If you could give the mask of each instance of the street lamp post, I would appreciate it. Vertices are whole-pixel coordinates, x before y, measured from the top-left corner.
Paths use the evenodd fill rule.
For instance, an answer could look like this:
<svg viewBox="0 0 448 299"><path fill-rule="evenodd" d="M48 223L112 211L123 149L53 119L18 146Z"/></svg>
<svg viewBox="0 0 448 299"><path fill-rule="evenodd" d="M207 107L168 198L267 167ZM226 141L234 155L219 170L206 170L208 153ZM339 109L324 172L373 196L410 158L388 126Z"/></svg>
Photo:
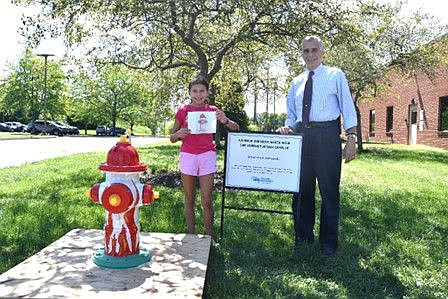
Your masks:
<svg viewBox="0 0 448 299"><path fill-rule="evenodd" d="M44 58L44 108L43 112L44 120L44 125L46 129L47 121L46 113L47 107L47 61L49 56L54 56L54 54L37 54L37 56L45 57Z"/></svg>

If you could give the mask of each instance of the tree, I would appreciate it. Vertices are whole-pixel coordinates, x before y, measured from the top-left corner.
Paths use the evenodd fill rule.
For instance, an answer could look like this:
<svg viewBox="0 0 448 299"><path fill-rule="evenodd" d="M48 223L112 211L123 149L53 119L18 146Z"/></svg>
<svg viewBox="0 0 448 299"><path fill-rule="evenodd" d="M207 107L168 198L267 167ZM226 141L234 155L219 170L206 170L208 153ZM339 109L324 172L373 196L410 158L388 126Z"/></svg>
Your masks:
<svg viewBox="0 0 448 299"><path fill-rule="evenodd" d="M418 73L426 74L430 78L434 78L436 69L446 62L447 49L436 49L437 43L429 42L446 31L446 27L439 26L430 16L416 13L411 17L402 18L399 14L400 6L392 8L381 18L377 18L376 27L372 27L363 37L363 46L351 45L348 51L335 48L333 52L345 53L337 59L349 78L350 86L353 93L358 117L358 153L363 151L361 132L361 119L358 104L359 100L368 100L374 98L379 92L387 92L389 85L388 75L392 72L401 74L408 78L414 78L417 84L420 106L425 107L420 94L417 78ZM368 22L364 18L361 22Z"/></svg>
<svg viewBox="0 0 448 299"><path fill-rule="evenodd" d="M283 113L278 115L273 113L268 114L270 113L263 112L261 115L261 119L263 124L264 124L264 130L262 131L269 132L275 132L275 131L278 127L283 125L286 119L286 113Z"/></svg>
<svg viewBox="0 0 448 299"><path fill-rule="evenodd" d="M160 69L165 70L182 67L197 71L211 81L222 67L223 60L242 44L259 43L269 47L276 47L278 42L289 43L284 38L299 38L311 33L324 34L332 38L354 32L349 24L351 16L357 13L356 6L342 5L330 0L297 2L276 0L220 0L210 1L188 0L183 1L135 0L109 1L74 0L15 0L20 3L37 4L43 8L39 16L24 18L26 33L32 42L37 43L48 32L54 35L63 33L69 45L82 44L88 49L89 56L103 61L118 62L134 68L150 70Z"/></svg>
<svg viewBox="0 0 448 299"><path fill-rule="evenodd" d="M244 100L243 91L242 87L240 83L236 81L222 81L216 97L216 103L219 108L226 114L226 116L239 124L241 130L246 131L248 127L248 118L244 110ZM225 136L224 128L222 128L219 133L219 136Z"/></svg>
<svg viewBox="0 0 448 299"><path fill-rule="evenodd" d="M79 72L71 74L70 78L71 96L70 98L71 102L69 106L68 113L69 118L77 125L85 128L85 134L87 134L87 128L93 128L99 125L108 124L110 121L107 114L103 114L103 104L100 98L100 94L96 87L96 82L94 81L92 73L85 70L80 70Z"/></svg>
<svg viewBox="0 0 448 299"><path fill-rule="evenodd" d="M74 117L80 120L87 121L90 119L102 123L112 124L114 130L113 134L115 135L115 129L118 119L123 116L124 111L132 107L141 105L142 101L142 89L139 81L134 72L129 72L126 67L118 65L106 65L88 73L81 73L74 82L74 97L78 103L79 108ZM128 113L127 116L132 115Z"/></svg>
<svg viewBox="0 0 448 299"><path fill-rule="evenodd" d="M447 30L430 20L429 16L424 16L417 14L410 18L400 16L401 5L393 6L377 4L368 6L359 1L358 6L359 13L352 15L350 28L356 33L352 36L339 36L330 40L324 39L325 52L324 63L340 67L347 76L354 99L358 117L358 153L363 151L359 110L357 106L359 100L371 98L379 92L387 90L389 82L385 76L392 66L410 75L423 71L431 73L443 57L447 57L443 51L434 51L424 45ZM298 47L286 52L286 57L291 67L291 74L297 74L304 70L304 66L296 59L300 54L300 48Z"/></svg>
<svg viewBox="0 0 448 299"><path fill-rule="evenodd" d="M174 113L175 107L179 106L185 100L187 93L186 86L192 75L189 70L181 69L173 69L165 71L157 70L151 72L141 71L142 81L145 82L144 87L148 110L146 117L146 123L154 135L156 134L161 125L170 120L174 120Z"/></svg>
<svg viewBox="0 0 448 299"><path fill-rule="evenodd" d="M37 119L43 114L44 88L44 65L42 59L33 55L30 49L27 49L24 54L20 59L17 65L9 65L9 73L3 81L3 86L2 90L3 98L1 102L0 108L6 118L9 119L24 122ZM60 61L50 60L47 66L47 114L50 119L57 119L65 114L67 98L66 94L67 86L66 76L62 70Z"/></svg>
<svg viewBox="0 0 448 299"><path fill-rule="evenodd" d="M179 88L179 76L167 76L159 72L147 72L129 69L124 66L116 65L107 65L97 69L93 68L80 71L71 75L72 99L72 111L70 116L73 120L83 123L86 127L101 124L111 125L118 121L128 124L132 132L136 124L147 125L154 134L159 123L172 118L172 108L177 98L171 98L171 94L176 94Z"/></svg>

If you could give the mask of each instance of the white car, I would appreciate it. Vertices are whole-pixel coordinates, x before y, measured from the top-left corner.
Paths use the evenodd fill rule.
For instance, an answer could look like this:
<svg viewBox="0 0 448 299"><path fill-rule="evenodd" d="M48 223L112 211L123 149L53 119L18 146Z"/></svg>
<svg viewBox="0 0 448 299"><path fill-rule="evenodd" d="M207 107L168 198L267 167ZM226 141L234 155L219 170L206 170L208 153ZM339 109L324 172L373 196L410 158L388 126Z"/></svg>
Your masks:
<svg viewBox="0 0 448 299"><path fill-rule="evenodd" d="M19 122L5 122L5 124L12 130L10 131L19 132L23 132L27 131L27 126Z"/></svg>

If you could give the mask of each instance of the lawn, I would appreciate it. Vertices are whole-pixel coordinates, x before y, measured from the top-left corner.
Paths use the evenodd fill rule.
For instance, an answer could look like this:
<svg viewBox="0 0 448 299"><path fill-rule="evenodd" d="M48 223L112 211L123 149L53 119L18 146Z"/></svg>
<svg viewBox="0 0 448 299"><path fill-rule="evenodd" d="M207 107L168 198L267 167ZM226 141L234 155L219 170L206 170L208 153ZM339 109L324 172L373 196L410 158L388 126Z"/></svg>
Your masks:
<svg viewBox="0 0 448 299"><path fill-rule="evenodd" d="M226 210L225 237L220 243L220 247L211 251L204 297L228 298L251 297L284 297L399 298L404 297L447 298L448 291L448 152L423 146L367 145L367 152L349 164L343 164L341 199L340 249L334 257L326 258L320 253L318 243L302 248L300 252L292 251L293 230L291 216ZM95 183L104 181L104 177L97 169L97 165L105 160L105 153L91 153L59 158L0 170L0 274L41 249L74 228L103 228L104 210L85 197L85 192ZM146 232L185 232L183 213L183 194L181 189L156 186L162 197L151 206L141 208L141 229ZM290 195L257 192L227 191L226 198L229 203L254 207L290 210ZM139 149L140 158L154 172L176 171L178 145L157 145ZM219 231L220 192L214 192L215 213L215 231ZM197 205L197 225L203 233L199 201ZM220 153L220 168L222 168L222 153Z"/></svg>
<svg viewBox="0 0 448 299"><path fill-rule="evenodd" d="M1 132L0 135L0 139L14 139L33 138L48 138L48 136L42 135L33 135L29 133L25 133L19 132L21 133L7 132Z"/></svg>

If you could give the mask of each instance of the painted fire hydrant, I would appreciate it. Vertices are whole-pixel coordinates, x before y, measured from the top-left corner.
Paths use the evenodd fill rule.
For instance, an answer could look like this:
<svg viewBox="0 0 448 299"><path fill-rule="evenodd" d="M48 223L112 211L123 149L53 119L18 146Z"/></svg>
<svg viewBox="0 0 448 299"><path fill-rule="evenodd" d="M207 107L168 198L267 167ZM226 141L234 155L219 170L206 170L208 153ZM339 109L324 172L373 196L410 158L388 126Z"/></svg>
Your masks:
<svg viewBox="0 0 448 299"><path fill-rule="evenodd" d="M100 248L93 253L93 260L96 265L108 268L129 268L136 267L144 263L148 262L151 258L149 251L140 247L140 238L139 207L145 205L150 205L153 201L159 197L159 193L153 190L152 185L145 185L140 182L140 176L147 168L146 163L140 163L138 153L134 147L127 141L126 136L121 136L120 140L116 145L112 147L108 153L106 162L99 165L99 169L107 174L105 182L99 184L95 184L88 192L88 196L96 203L100 204L106 209L104 232L104 248Z"/></svg>
<svg viewBox="0 0 448 299"><path fill-rule="evenodd" d="M202 113L200 116L198 121L199 125L199 131L202 132L206 131L206 125L208 122L206 116Z"/></svg>

